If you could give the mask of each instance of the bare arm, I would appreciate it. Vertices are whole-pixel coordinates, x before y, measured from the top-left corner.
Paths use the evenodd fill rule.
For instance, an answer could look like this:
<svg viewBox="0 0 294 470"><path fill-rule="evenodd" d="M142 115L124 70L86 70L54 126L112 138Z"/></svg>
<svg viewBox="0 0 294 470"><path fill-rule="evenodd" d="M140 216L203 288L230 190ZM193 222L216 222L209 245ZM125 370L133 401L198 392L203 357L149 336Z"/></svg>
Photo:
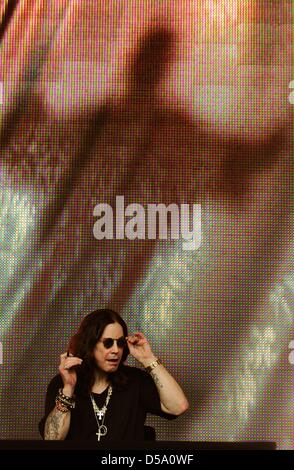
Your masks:
<svg viewBox="0 0 294 470"><path fill-rule="evenodd" d="M45 423L44 438L46 440L64 440L68 433L70 425L71 416L71 412L69 408L66 412L62 412L55 406L54 408L48 416ZM59 371L63 381L64 385L62 392L68 397L73 397L75 387L77 379L76 371L72 367L81 364L82 360L76 357L68 356L67 353L63 353L60 357L60 362Z"/></svg>
<svg viewBox="0 0 294 470"><path fill-rule="evenodd" d="M183 413L188 409L189 405L188 401L183 391L180 386L173 377L163 365L159 364L150 372L158 391L160 398L162 411L175 415L179 415ZM147 367L150 363L150 360L148 363L144 362L143 366Z"/></svg>
<svg viewBox="0 0 294 470"><path fill-rule="evenodd" d="M150 373L153 379L158 391L160 399L162 411L175 415L179 415L183 413L188 409L189 405L188 401L183 391L178 383L162 364L158 364ZM142 333L138 333L133 336L128 338L128 345L130 352L145 368L157 360L153 353L147 340Z"/></svg>
<svg viewBox="0 0 294 470"><path fill-rule="evenodd" d="M50 414L49 414L45 423L44 440L64 440L68 433L70 425L71 413L70 411L64 413L60 411L55 407Z"/></svg>

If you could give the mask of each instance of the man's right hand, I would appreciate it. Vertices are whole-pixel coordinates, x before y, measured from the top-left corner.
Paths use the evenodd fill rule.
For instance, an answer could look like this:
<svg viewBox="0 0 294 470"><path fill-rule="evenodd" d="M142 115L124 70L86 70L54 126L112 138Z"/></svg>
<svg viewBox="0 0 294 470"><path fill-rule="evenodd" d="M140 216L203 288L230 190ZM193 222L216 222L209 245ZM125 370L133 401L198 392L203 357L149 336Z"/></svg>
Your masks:
<svg viewBox="0 0 294 470"><path fill-rule="evenodd" d="M64 394L69 396L73 395L77 380L77 375L74 366L81 365L82 359L73 356L66 353L62 353L60 359L59 372L62 378L64 386L63 391Z"/></svg>

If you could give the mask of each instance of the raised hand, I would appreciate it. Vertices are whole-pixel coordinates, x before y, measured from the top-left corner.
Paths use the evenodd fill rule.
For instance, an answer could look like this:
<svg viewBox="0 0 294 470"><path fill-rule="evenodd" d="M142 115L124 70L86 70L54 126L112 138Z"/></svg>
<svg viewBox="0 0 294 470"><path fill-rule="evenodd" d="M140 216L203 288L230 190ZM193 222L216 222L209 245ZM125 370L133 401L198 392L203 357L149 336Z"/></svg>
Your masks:
<svg viewBox="0 0 294 470"><path fill-rule="evenodd" d="M146 367L149 363L155 360L156 358L153 353L150 345L146 337L140 332L138 332L133 335L126 338L130 353L134 357Z"/></svg>
<svg viewBox="0 0 294 470"><path fill-rule="evenodd" d="M61 354L60 359L59 372L61 376L63 381L64 387L68 389L71 388L73 392L76 385L77 379L77 375L76 371L74 367L75 366L81 365L82 361L82 359L73 356L66 353L62 353L64 354Z"/></svg>

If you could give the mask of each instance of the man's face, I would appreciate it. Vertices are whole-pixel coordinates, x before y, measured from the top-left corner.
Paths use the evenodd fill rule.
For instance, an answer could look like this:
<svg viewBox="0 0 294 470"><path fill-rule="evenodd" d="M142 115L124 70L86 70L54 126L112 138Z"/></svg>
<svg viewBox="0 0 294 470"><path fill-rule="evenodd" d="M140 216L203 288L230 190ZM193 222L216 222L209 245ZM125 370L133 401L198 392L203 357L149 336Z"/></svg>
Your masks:
<svg viewBox="0 0 294 470"><path fill-rule="evenodd" d="M115 372L119 366L122 356L123 352L123 348L118 346L117 341L118 339L123 337L124 335L122 327L119 323L113 323L106 326L100 339L96 344L94 350L94 356L98 368L106 373ZM110 339L114 340L112 346L108 348L104 344L106 339ZM107 345L107 341L105 344Z"/></svg>

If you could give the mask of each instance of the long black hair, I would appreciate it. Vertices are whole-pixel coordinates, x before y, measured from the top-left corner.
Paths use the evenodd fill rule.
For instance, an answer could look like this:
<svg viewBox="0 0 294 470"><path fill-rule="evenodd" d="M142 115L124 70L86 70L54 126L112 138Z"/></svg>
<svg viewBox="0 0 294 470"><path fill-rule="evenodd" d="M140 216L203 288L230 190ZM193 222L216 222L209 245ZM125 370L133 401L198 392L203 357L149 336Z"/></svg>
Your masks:
<svg viewBox="0 0 294 470"><path fill-rule="evenodd" d="M78 380L77 379L76 393L86 395L90 393L95 381L95 371L97 367L93 354L95 346L101 337L107 325L115 323L118 323L122 326L124 337L128 336L128 332L127 325L119 314L110 309L98 309L86 315L82 321L76 334L70 339L68 351L75 356L83 359L82 365L76 368ZM126 376L123 372L123 363L126 359L129 353L129 349L126 345L123 351L122 358L117 371L109 374L109 378L113 386L119 388L123 387L126 383Z"/></svg>

